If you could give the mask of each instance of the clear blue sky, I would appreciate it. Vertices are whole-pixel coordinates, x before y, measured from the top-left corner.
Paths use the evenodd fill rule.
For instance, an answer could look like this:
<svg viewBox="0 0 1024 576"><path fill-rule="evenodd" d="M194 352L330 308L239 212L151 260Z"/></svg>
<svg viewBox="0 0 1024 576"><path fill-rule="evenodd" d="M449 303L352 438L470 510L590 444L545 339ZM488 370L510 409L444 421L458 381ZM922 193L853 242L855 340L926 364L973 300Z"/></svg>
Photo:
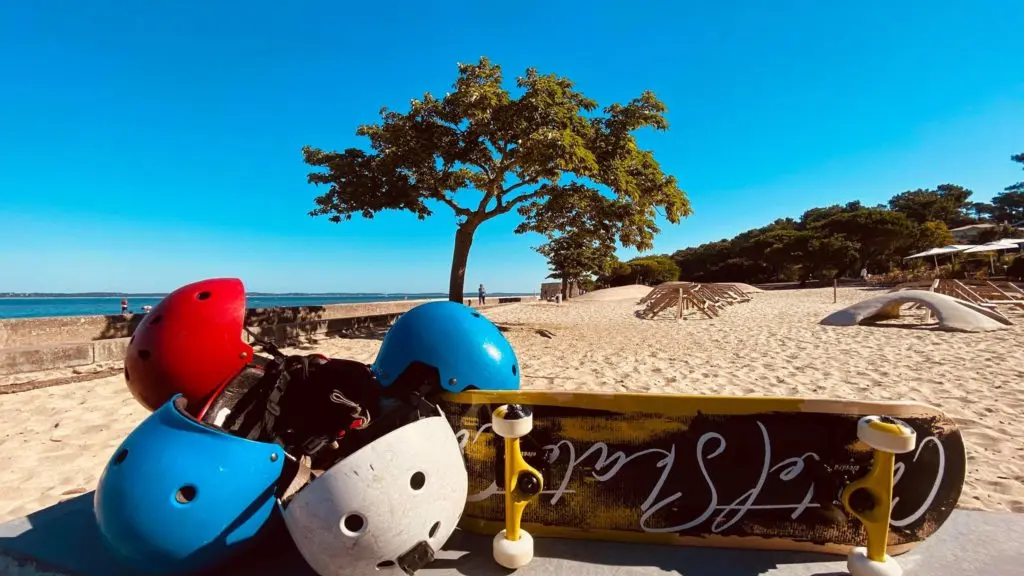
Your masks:
<svg viewBox="0 0 1024 576"><path fill-rule="evenodd" d="M318 190L307 183L300 150L306 144L333 150L366 144L353 134L357 125L374 121L381 105L400 108L427 90L443 95L457 75L456 64L486 55L503 66L510 80L530 66L568 76L602 105L654 90L669 106L670 131L640 137L688 192L696 214L659 235L654 251L665 252L725 237L814 206L857 199L873 205L901 191L951 182L971 187L982 201L1024 176L1008 157L1024 150L1024 67L1021 56L1024 3L1003 1L715 2L349 2L44 1L0 3L0 291L165 291L201 277L237 276L258 291L445 291L450 263L455 218L443 206L425 223L398 212L336 225L306 215ZM470 257L466 288L483 281L491 291L534 291L547 273L536 236L512 236L517 217L513 213L481 227Z"/></svg>

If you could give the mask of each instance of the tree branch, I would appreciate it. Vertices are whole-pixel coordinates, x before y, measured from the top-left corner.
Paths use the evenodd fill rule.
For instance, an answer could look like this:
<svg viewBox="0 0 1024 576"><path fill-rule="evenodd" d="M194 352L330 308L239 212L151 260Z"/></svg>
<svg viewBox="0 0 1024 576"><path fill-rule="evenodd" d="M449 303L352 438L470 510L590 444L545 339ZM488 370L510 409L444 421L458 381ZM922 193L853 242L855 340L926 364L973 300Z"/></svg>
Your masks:
<svg viewBox="0 0 1024 576"><path fill-rule="evenodd" d="M454 211L457 216L468 217L473 213L469 210L456 204L453 200L447 197L444 192L441 192L434 198L449 206Z"/></svg>
<svg viewBox="0 0 1024 576"><path fill-rule="evenodd" d="M503 204L500 200L498 206L493 210L486 213L487 218L506 213L519 204L535 199L539 199L547 194L547 190L540 189L536 191L518 196ZM523 183L520 183L510 188L505 192L519 186Z"/></svg>
<svg viewBox="0 0 1024 576"><path fill-rule="evenodd" d="M501 191L502 192L498 195L502 197L505 195L523 186L532 184L536 184L539 180L531 178L526 180L521 181Z"/></svg>

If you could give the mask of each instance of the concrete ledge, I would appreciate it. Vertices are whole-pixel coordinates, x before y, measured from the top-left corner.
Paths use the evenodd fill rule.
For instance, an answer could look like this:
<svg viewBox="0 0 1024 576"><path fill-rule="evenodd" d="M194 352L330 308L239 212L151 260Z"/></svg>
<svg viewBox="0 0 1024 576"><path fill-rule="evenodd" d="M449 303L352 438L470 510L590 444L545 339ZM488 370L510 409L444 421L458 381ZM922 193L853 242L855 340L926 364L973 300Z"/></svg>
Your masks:
<svg viewBox="0 0 1024 576"><path fill-rule="evenodd" d="M94 362L123 361L128 345L130 338L115 338L117 339L101 340L92 342Z"/></svg>
<svg viewBox="0 0 1024 576"><path fill-rule="evenodd" d="M89 342L63 343L39 347L4 349L0 349L0 375L7 375L83 366L99 362L122 361L129 342L129 337Z"/></svg>
<svg viewBox="0 0 1024 576"><path fill-rule="evenodd" d="M27 348L0 349L0 374L12 374L60 368L64 368L88 365L94 362L94 351L91 343L65 343L41 347Z"/></svg>
<svg viewBox="0 0 1024 576"><path fill-rule="evenodd" d="M84 316L0 319L0 349L37 347L63 343L76 343L130 337L144 316L143 314L126 315ZM318 306L271 308L251 308L246 311L245 325L251 327L378 315L400 313L429 300L404 300L388 302L341 304Z"/></svg>
<svg viewBox="0 0 1024 576"><path fill-rule="evenodd" d="M132 332L141 320L142 314L128 317L105 316L0 320L0 336L6 334L7 341L32 342L36 344L13 347L0 345L0 376L76 367L103 362L119 362L123 360ZM281 346L303 343L313 338L335 336L381 338L400 315L425 300L266 309L248 309L245 322L247 329L240 337L251 344L255 338ZM505 298L496 303L475 307L487 309L521 301L521 298ZM96 338L76 341L55 341L69 338L59 332L66 327L71 336L92 336ZM92 331L101 325L105 326L97 332Z"/></svg>
<svg viewBox="0 0 1024 576"><path fill-rule="evenodd" d="M44 346L54 344L128 337L142 319L143 315L109 315L105 316L83 316L0 319L0 349Z"/></svg>
<svg viewBox="0 0 1024 576"><path fill-rule="evenodd" d="M298 343L319 336L382 336L386 331L403 312L346 318L337 318L296 322L285 324L274 324L249 328L257 338L281 346ZM251 343L256 339L246 331L243 335L243 340Z"/></svg>

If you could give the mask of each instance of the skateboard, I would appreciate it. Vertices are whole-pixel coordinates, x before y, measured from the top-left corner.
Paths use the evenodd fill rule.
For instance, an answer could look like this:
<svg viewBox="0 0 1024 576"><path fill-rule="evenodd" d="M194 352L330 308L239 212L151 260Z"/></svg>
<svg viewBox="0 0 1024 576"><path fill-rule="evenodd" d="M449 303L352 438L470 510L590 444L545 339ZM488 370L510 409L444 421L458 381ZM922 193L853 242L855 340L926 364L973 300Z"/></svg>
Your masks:
<svg viewBox="0 0 1024 576"><path fill-rule="evenodd" d="M809 551L848 555L848 565L854 574L900 574L892 556L908 551L936 531L951 514L961 494L967 469L963 439L954 421L932 406L911 402L878 402L776 397L737 397L532 391L473 391L442 395L440 403L461 442L469 474L469 496L459 527L470 532L493 534L495 559L509 569L525 565L532 557L532 536L698 546Z"/></svg>

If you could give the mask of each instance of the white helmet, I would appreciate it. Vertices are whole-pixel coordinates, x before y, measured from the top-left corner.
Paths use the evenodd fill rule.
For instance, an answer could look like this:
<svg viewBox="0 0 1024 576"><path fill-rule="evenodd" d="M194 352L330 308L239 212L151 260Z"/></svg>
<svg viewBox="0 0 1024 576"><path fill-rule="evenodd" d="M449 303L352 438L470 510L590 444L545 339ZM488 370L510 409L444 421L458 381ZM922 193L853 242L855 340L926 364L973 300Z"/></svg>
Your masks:
<svg viewBox="0 0 1024 576"><path fill-rule="evenodd" d="M403 425L374 440L338 462L295 494L283 507L283 516L288 530L304 560L321 576L379 575L387 572L411 574L429 563L454 531L463 511L468 493L467 472L458 441L451 426L440 409L434 406L436 413Z"/></svg>

